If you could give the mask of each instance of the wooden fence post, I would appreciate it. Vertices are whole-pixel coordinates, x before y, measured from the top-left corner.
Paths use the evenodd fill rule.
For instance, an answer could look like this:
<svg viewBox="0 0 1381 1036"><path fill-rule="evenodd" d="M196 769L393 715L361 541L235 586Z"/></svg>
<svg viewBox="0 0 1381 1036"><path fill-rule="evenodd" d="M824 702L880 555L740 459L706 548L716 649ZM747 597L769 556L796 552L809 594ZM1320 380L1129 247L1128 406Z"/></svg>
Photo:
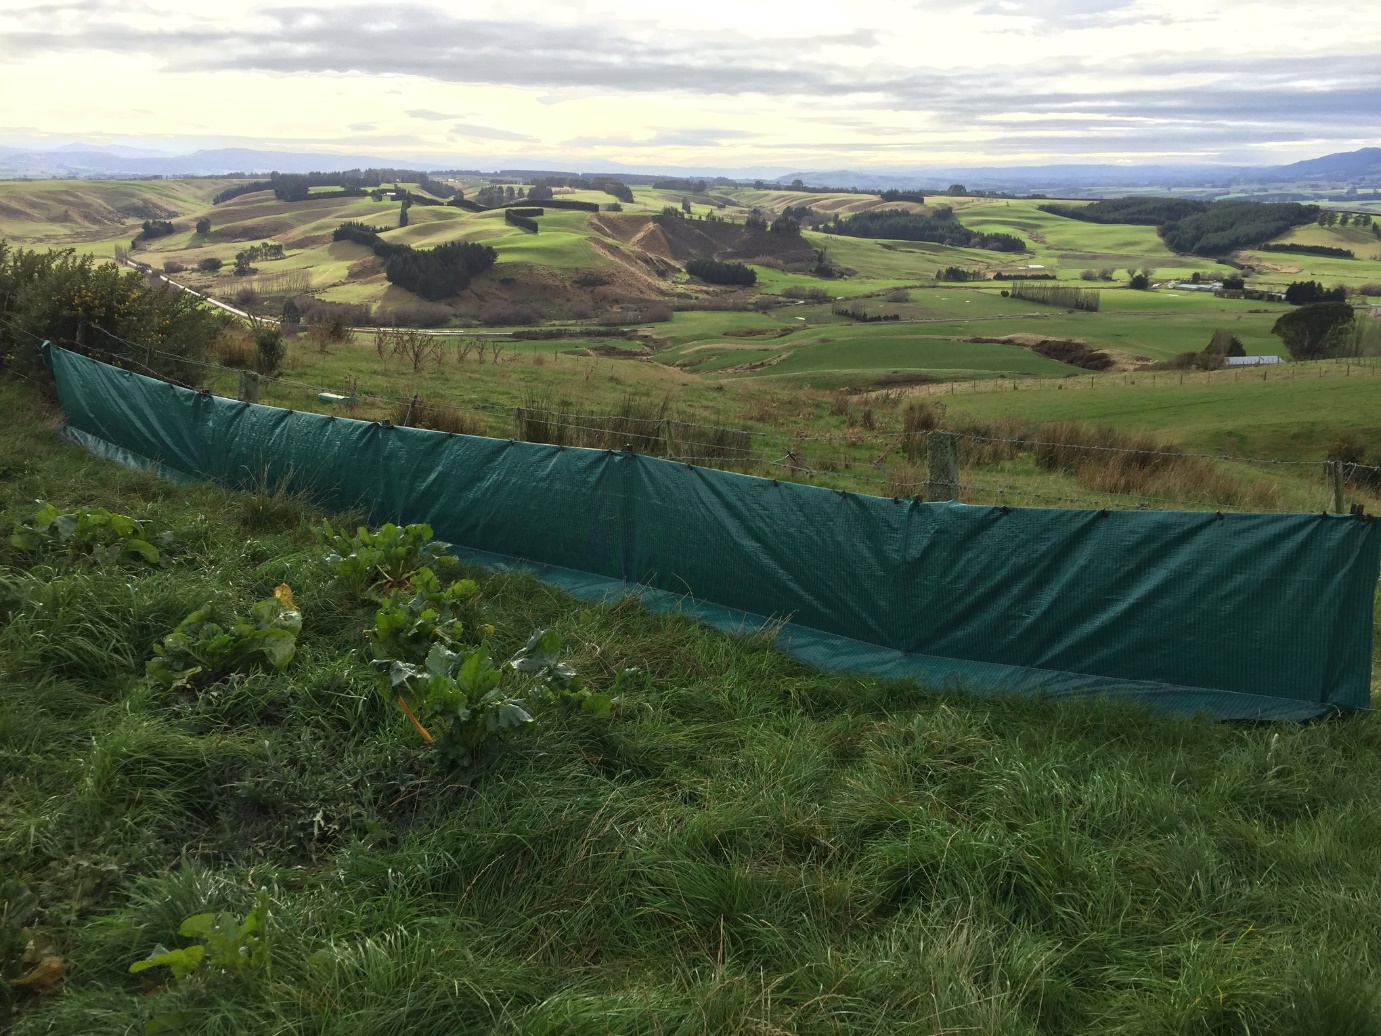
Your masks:
<svg viewBox="0 0 1381 1036"><path fill-rule="evenodd" d="M931 501L945 501L956 500L959 494L958 475L957 439L953 433L933 431L929 434L928 453L928 477L926 487L926 500Z"/></svg>
<svg viewBox="0 0 1381 1036"><path fill-rule="evenodd" d="M254 371L242 370L239 376L239 384L238 399L250 403L257 403L259 399L259 377Z"/></svg>
<svg viewBox="0 0 1381 1036"><path fill-rule="evenodd" d="M1345 491L1344 482L1343 462L1335 460L1329 462L1331 468L1334 502L1333 512L1339 514L1346 513Z"/></svg>

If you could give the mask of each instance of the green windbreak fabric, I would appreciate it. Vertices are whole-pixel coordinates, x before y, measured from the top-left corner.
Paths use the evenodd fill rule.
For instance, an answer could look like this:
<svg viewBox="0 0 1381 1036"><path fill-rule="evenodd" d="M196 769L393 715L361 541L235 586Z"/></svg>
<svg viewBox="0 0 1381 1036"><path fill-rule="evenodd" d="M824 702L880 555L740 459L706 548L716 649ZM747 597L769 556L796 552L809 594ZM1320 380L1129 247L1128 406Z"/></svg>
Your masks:
<svg viewBox="0 0 1381 1036"><path fill-rule="evenodd" d="M233 485L288 477L332 508L365 507L375 520L426 522L461 555L483 563L525 568L583 597L638 592L651 608L680 608L729 629L787 618L781 646L814 664L919 680L983 693L1112 694L1137 697L1165 710L1237 718L1299 718L1368 705L1381 526L1374 519L1317 515L1109 512L902 502L735 474L636 455L453 435L258 406L186 390L51 347L47 351L72 436L98 452L153 466L168 477L213 479Z"/></svg>

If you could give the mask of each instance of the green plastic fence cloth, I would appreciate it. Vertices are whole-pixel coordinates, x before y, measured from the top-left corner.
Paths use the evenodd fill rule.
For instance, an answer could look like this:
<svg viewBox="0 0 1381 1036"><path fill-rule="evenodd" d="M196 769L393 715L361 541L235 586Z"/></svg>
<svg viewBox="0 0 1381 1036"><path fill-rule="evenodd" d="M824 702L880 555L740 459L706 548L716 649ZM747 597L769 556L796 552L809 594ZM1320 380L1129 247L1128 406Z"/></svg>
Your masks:
<svg viewBox="0 0 1381 1036"><path fill-rule="evenodd" d="M253 405L184 389L50 346L46 348L72 438L99 452L179 478L213 479L233 486L289 478L331 508L364 507L375 521L426 522L464 558L525 569L588 599L638 592L652 608L681 608L726 629L789 618L779 637L783 648L811 663L986 693L1131 696L1168 711L1235 719L1300 719L1369 705L1374 597L1381 547L1381 527L1374 519L1342 516L1046 509L903 502L742 475L637 455L454 435Z"/></svg>

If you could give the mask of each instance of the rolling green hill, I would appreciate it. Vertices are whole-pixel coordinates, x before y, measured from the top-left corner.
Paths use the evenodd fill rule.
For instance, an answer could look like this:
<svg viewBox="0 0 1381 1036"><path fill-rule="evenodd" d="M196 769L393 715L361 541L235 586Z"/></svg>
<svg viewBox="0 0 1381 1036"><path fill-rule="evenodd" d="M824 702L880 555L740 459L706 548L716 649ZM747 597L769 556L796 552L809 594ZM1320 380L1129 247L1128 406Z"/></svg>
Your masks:
<svg viewBox="0 0 1381 1036"><path fill-rule="evenodd" d="M546 209L535 235L505 224L501 211L472 212L449 206L412 206L407 227L398 228L399 204L362 197L318 197L289 204L264 191L210 205L225 180L0 183L0 233L14 244L65 245L99 254L129 243L144 218L172 219L176 232L141 244L133 257L158 269L169 263L181 282L273 317L281 307L270 274L302 270L318 299L370 306L384 321L419 310L412 295L387 283L382 262L361 246L330 240L335 228L350 219L381 227L384 240L423 249L456 240L484 242L498 250L498 266L445 306L425 309L425 319L465 326L542 322L579 327L644 321L656 308L682 310L669 322L657 323L650 339L660 361L712 377L779 379L825 388L887 382L904 375L930 379L1043 376L1079 373L1013 344L965 341L1025 334L1075 340L1109 352L1122 368L1202 349L1216 328L1228 328L1254 353L1281 353L1281 342L1269 333L1281 306L1189 294L1172 286L1194 274L1211 279L1234 271L1224 264L1170 252L1152 227L1089 223L1041 211L1037 200L934 198L928 205L885 201L871 194L715 188L696 196L638 186L619 214ZM745 217L757 210L769 219L789 206L804 206L825 217L892 208L929 214L941 203L974 232L1015 234L1028 243L1028 252L1015 254L906 241L867 240L808 230L789 247L771 234L729 245ZM1371 255L1368 230L1309 226L1292 231L1280 240L1356 249L1357 261L1256 251L1237 256L1257 269L1251 285L1276 290L1298 278L1358 286L1381 283L1381 241ZM936 271L949 267L1016 276L1050 276L1101 292L1099 313L1076 313L1001 299L1001 284L936 285ZM765 321L801 332L778 342L734 340L726 347L718 336L748 315L729 312L707 322L686 307L730 310L773 305L808 292L825 295L826 304L779 305ZM692 255L741 258L753 265L759 280L752 290L723 289L688 278L681 268ZM257 263L259 279L241 280L230 273L236 252L261 240L283 245L285 259ZM904 322L895 326L851 325L828 312L838 299L873 313L896 313ZM1127 269L1149 270L1159 291L1127 291ZM612 198L599 191L564 191L559 196L609 206ZM680 213L683 199L692 207L688 219L660 223L652 218L669 206ZM826 278L815 273L816 251L843 277ZM196 269L208 257L225 264L215 276ZM199 217L212 220L209 235L193 231ZM910 290L906 302L887 301L896 289ZM1082 281L1087 270L1111 279ZM473 194L479 182L457 182Z"/></svg>

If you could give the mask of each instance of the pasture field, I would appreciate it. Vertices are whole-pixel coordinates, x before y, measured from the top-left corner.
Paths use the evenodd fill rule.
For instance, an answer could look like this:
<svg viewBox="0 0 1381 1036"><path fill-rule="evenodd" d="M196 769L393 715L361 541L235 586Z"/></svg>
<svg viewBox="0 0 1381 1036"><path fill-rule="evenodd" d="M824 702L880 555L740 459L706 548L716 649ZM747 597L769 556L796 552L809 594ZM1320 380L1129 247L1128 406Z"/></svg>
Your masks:
<svg viewBox="0 0 1381 1036"><path fill-rule="evenodd" d="M143 217L173 218L177 232L143 243L134 256L154 266L181 263L178 281L230 301L249 283L228 273L237 251L263 240L283 245L285 259L257 263L264 281L277 272L305 271L313 294L322 300L371 306L383 319L418 302L387 281L382 262L363 246L330 240L338 224L351 219L382 227L385 240L426 248L454 240L483 241L497 249L499 264L441 312L459 327L527 320L597 333L600 323L638 324L653 306L679 308L672 320L645 325L655 361L709 381L753 381L791 391L875 388L935 380L1083 376L1082 369L1042 357L1016 343L969 341L1026 336L1073 340L1108 352L1122 370L1202 349L1216 329L1232 330L1250 354L1281 354L1284 346L1269 330L1287 306L1179 291L1174 282L1194 274L1210 278L1232 271L1226 264L1171 254L1151 227L1094 225L1040 211L1040 200L937 197L928 204L886 203L872 195L713 187L687 198L695 215L741 220L757 206L773 213L793 204L831 215L887 207L929 212L942 203L973 229L1018 234L1031 246L1027 253L1011 254L915 242L870 240L806 231L805 241L850 275L829 280L762 256L755 291L707 287L682 273L658 233L638 235L577 211L547 209L536 235L508 226L499 211L473 213L450 206L412 206L408 226L398 228L399 204L362 197L317 197L289 205L262 191L211 207L208 200L231 180L169 180L126 183L87 181L0 184L0 232L17 244L64 245L98 253L129 242ZM1278 288L1297 278L1352 285L1381 283L1381 260L1366 249L1369 230L1309 226L1292 232L1283 239L1355 248L1357 261L1257 252L1255 285ZM999 296L1011 282L935 283L936 270L947 267L1045 275L1100 292L1099 313L1075 312ZM682 203L677 193L638 186L619 219L633 220ZM896 324L857 324L830 311L840 303L876 315L896 313ZM1130 291L1127 269L1151 269L1159 290ZM243 303L260 316L281 313L281 296ZM574 191L561 196L608 205L613 199L602 192ZM802 288L824 293L828 302L793 305ZM227 264L219 274L200 273L196 265L211 257ZM1112 270L1112 280L1081 281L1083 270ZM191 227L203 214L212 220L211 233L198 236ZM752 329L787 331L782 337L740 337ZM907 301L887 298L901 288Z"/></svg>
<svg viewBox="0 0 1381 1036"><path fill-rule="evenodd" d="M765 636L731 636L624 601L579 603L522 575L440 570L476 577L497 658L521 645L535 627L559 632L575 669L602 688L626 665L641 670L608 720L559 715L458 772L426 750L398 707L378 693L361 634L376 606L344 591L309 528L320 517L306 501L270 486L239 494L204 485L174 486L95 458L60 440L27 387L4 383L0 398L8 413L34 415L0 430L3 521L29 519L37 501L112 508L170 533L169 566L82 566L0 543L7 621L0 629L0 853L4 978L18 977L25 938L41 943L67 978L43 994L0 982L0 1025L15 1036L139 1032L148 1022L202 1033L301 1032L346 1036L457 1032L539 1033L870 1034L965 1032L1026 1036L1251 1032L1296 1036L1361 1036L1381 1026L1381 879L1373 860L1381 819L1381 728L1374 713L1305 725L1233 725L1152 716L1115 703L972 697L915 685L812 671L776 653ZM282 672L250 669L196 691L159 691L144 675L152 644L208 600L241 611L287 581L304 616L296 656ZM160 949L194 942L177 931L186 917L220 909L242 918L266 894L265 962L236 974L130 975L130 966Z"/></svg>
<svg viewBox="0 0 1381 1036"><path fill-rule="evenodd" d="M940 427L1009 441L1040 440L1072 421L1092 430L1093 441L1115 446L1308 462L1289 465L1204 461L1121 475L1042 465L1021 444L996 450L960 442L961 499L972 503L1189 509L1320 511L1333 505L1333 491L1322 464L1344 435L1381 439L1381 367L1322 363L1237 372L1148 372L1066 375L1062 366L1018 346L911 338L905 325L881 326L892 355L924 350L935 369L974 371L967 380L918 382L906 371L865 392L847 387L860 379L846 370L827 388L810 386L831 376L791 368L874 347L878 339L827 339L856 325L821 326L782 338L709 336L710 321L727 316L773 328L764 314L692 313L705 324L672 350L682 357L672 366L634 339L521 340L440 336L416 368L404 357L378 354L368 334L319 350L303 339L290 344L284 375L261 386L261 401L284 407L401 423L414 396L425 413L451 414L447 429L501 437L520 436L511 407L589 415L573 423L592 426L629 409L695 425L683 437L697 440L722 428L746 429L755 437L745 453L723 463L735 470L888 496L922 493L927 461L903 446L913 404L934 408ZM1349 480L1345 498L1381 510L1381 494L1367 480ZM1014 353L1031 364L1019 377L974 368L980 362L1009 367ZM234 397L238 374L213 372L207 387ZM322 390L353 398L346 408L317 399ZM787 454L797 455L798 467L782 463ZM744 367L776 360L755 372Z"/></svg>

